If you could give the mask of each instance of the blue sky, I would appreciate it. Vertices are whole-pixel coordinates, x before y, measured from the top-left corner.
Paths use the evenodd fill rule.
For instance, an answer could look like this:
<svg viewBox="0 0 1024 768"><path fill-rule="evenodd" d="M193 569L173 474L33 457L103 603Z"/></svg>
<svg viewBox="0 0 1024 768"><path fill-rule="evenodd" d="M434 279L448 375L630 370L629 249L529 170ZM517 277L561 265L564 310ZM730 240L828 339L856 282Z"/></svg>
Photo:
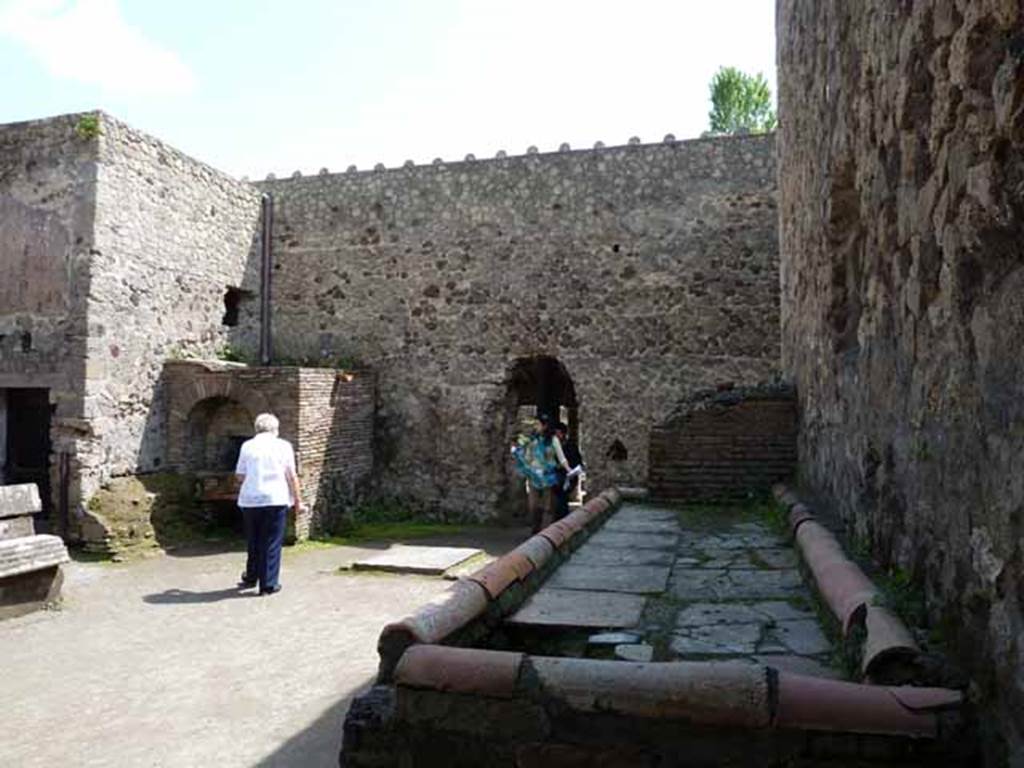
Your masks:
<svg viewBox="0 0 1024 768"><path fill-rule="evenodd" d="M547 152L567 141L573 148L625 143L631 135L653 142L672 132L681 139L698 135L707 127L708 81L719 65L764 73L775 91L774 0L514 0L174 0L0 0L0 123L100 108L222 170L255 178L328 169L429 162L434 158L491 157L499 148L520 155L532 144Z"/></svg>

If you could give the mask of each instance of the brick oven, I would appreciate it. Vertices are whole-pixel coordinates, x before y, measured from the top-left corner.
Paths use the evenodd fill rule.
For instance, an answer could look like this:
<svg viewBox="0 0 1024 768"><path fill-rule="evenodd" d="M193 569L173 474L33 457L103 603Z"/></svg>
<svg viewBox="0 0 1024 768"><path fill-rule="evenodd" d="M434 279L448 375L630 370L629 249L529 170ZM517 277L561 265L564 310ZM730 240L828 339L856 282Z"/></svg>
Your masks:
<svg viewBox="0 0 1024 768"><path fill-rule="evenodd" d="M234 501L236 493L232 479L240 445L252 435L252 423L258 413L272 412L280 419L280 435L295 447L300 486L310 512L291 522L298 540L330 526L332 519L357 498L369 482L372 469L372 445L375 393L374 377L370 372L284 366L254 367L238 363L184 360L167 362L163 373L168 417L166 453L168 470L195 475L202 501Z"/></svg>

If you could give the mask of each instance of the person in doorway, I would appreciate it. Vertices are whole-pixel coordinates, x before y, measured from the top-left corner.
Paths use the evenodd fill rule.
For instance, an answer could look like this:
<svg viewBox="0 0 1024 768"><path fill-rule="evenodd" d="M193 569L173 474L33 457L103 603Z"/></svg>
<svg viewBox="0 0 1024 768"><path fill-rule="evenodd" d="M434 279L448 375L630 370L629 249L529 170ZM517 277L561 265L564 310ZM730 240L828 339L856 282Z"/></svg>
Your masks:
<svg viewBox="0 0 1024 768"><path fill-rule="evenodd" d="M574 497L582 472L582 457L576 444L569 434L568 426L563 422L558 422L555 428L555 438L559 441L562 452L569 469L560 466L556 469L557 483L554 488L555 500L554 520L558 520L568 515L570 499Z"/></svg>
<svg viewBox="0 0 1024 768"><path fill-rule="evenodd" d="M243 519L247 542L247 563L239 584L240 589L258 587L260 595L272 595L281 590L279 579L282 549L288 508L293 507L297 516L301 508L301 497L292 445L279 437L279 421L273 414L263 413L256 417L254 426L255 436L242 444L235 472L241 484L238 500Z"/></svg>
<svg viewBox="0 0 1024 768"><path fill-rule="evenodd" d="M537 533L552 522L554 507L554 489L558 481L557 468L561 467L566 471L570 470L560 443L555 435L553 422L548 414L541 414L532 427L532 434L526 437L521 436L513 446L512 451L519 472L525 477L527 486L527 507L533 533Z"/></svg>

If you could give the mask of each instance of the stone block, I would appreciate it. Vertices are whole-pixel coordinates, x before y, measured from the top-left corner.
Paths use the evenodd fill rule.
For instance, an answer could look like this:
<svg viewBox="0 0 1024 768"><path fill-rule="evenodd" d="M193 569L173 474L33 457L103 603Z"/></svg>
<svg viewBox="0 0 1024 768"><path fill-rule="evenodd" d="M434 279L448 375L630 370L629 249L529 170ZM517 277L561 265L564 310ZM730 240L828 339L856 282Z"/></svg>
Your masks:
<svg viewBox="0 0 1024 768"><path fill-rule="evenodd" d="M42 511L42 504L37 485L31 482L30 484L0 485L0 518L16 517L36 514Z"/></svg>
<svg viewBox="0 0 1024 768"><path fill-rule="evenodd" d="M352 568L356 570L373 570L400 573L412 573L430 575L441 575L448 569L482 553L482 550L472 548L415 546L405 545L392 545L387 551L352 562Z"/></svg>
<svg viewBox="0 0 1024 768"><path fill-rule="evenodd" d="M506 620L509 624L550 626L608 628L632 628L639 624L645 601L641 595L557 589L545 587L528 599L518 611Z"/></svg>
<svg viewBox="0 0 1024 768"><path fill-rule="evenodd" d="M665 591L670 571L669 566L641 565L596 566L579 564L571 560L555 571L547 583L551 588L593 591L621 592L639 594L658 594Z"/></svg>

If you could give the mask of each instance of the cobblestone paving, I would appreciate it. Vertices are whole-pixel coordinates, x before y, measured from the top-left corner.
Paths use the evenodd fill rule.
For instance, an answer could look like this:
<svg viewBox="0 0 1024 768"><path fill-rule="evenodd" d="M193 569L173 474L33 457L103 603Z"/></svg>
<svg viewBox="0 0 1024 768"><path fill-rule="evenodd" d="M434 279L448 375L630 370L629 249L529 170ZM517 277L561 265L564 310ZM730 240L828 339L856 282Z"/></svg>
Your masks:
<svg viewBox="0 0 1024 768"><path fill-rule="evenodd" d="M585 654L626 659L745 661L813 675L840 677L831 665L832 647L817 619L811 593L801 577L794 549L751 509L699 507L677 509L627 503L558 570L535 597L541 603L549 591L564 595L575 589L581 598L565 614L562 628L567 638L582 627L597 627L606 602L600 595L627 594L642 596L646 603L640 624L614 636L612 644L591 634ZM566 653L578 653L579 643L566 642ZM623 628L621 620L608 623L608 628ZM560 623L548 615L547 626Z"/></svg>

